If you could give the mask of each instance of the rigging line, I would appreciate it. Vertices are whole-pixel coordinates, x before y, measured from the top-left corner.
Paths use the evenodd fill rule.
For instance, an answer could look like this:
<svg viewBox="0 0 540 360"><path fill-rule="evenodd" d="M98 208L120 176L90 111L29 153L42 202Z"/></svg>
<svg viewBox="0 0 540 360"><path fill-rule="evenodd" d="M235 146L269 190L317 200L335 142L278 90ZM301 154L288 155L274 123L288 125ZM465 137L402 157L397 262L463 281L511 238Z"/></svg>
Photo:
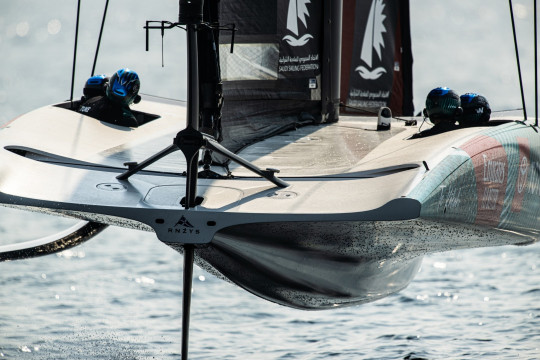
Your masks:
<svg viewBox="0 0 540 360"><path fill-rule="evenodd" d="M339 106L342 107L351 109L365 112L371 114L377 115L378 113L377 111L371 110L367 108L364 108L347 105L345 103L341 102L340 102Z"/></svg>
<svg viewBox="0 0 540 360"><path fill-rule="evenodd" d="M106 16L109 3L109 0L107 0L105 6L99 35L93 65L91 73L91 76L94 76L95 72L95 69L97 61L99 51L103 32Z"/></svg>
<svg viewBox="0 0 540 360"><path fill-rule="evenodd" d="M372 25L371 38L372 36L371 43L371 48L372 46L371 53L371 57L370 62L373 61L373 48L375 45L375 39L374 41L375 35L375 26L376 20L375 20L377 8L377 1L374 1L372 5L373 7L373 15L371 21L372 19ZM371 66L372 62L368 65Z"/></svg>
<svg viewBox="0 0 540 360"><path fill-rule="evenodd" d="M80 8L81 0L78 0L77 10L76 25L75 37L74 50L73 60L72 75L71 87L70 98L71 108L73 108L73 102L74 82L75 78L76 60L77 49L78 37L79 26L80 12Z"/></svg>
<svg viewBox="0 0 540 360"><path fill-rule="evenodd" d="M155 95L147 93L139 92L139 95L143 95L155 98L167 100L178 102L187 102L187 100L185 99L180 99ZM517 109L520 110L522 109Z"/></svg>
<svg viewBox="0 0 540 360"><path fill-rule="evenodd" d="M521 73L520 60L519 56L515 25L513 9L512 2L512 0L509 0L509 3L511 19L513 34L515 51L516 55L516 60L518 69L518 73L520 86L521 96L523 108L524 118L525 122L527 120L527 116L526 109L524 93L522 77Z"/></svg>
<svg viewBox="0 0 540 360"><path fill-rule="evenodd" d="M429 118L425 116L423 116L423 120L419 127L418 128L418 133L420 133L423 125L426 123Z"/></svg>
<svg viewBox="0 0 540 360"><path fill-rule="evenodd" d="M507 109L497 110L493 110L491 111L492 113L501 112L519 111L521 111L523 110L523 108L516 108L514 109Z"/></svg>
<svg viewBox="0 0 540 360"><path fill-rule="evenodd" d="M367 108L356 107L348 105L342 102L340 102L339 106L345 108L347 108L360 111L377 116L378 115L378 111L371 110ZM400 121L404 121L407 122L412 120L410 119L405 119L398 117L392 116L393 119Z"/></svg>
<svg viewBox="0 0 540 360"><path fill-rule="evenodd" d="M537 31L537 2L538 1L534 0L534 54L535 64L534 69L535 67L535 126L538 126L538 54Z"/></svg>

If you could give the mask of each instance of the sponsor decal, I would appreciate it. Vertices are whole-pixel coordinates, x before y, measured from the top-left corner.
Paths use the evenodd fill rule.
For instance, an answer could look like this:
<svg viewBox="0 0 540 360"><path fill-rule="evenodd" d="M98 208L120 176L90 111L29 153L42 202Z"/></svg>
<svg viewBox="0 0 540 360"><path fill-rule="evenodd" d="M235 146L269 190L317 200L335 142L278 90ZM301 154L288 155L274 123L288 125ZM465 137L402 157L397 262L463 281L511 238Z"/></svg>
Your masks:
<svg viewBox="0 0 540 360"><path fill-rule="evenodd" d="M319 54L311 54L303 57L296 56L292 57L290 56L286 56L280 57L279 62L278 72L282 73L285 72L297 72L297 73L309 71L312 72L319 70ZM310 81L310 85L312 84Z"/></svg>
<svg viewBox="0 0 540 360"><path fill-rule="evenodd" d="M527 179L527 185L525 190L527 194L533 196L540 197L540 164L538 161L534 161L530 158L530 163L528 168Z"/></svg>
<svg viewBox="0 0 540 360"><path fill-rule="evenodd" d="M498 225L502 211L508 176L508 160L507 155L503 147L496 139L484 135L473 138L460 148L468 154L472 161L476 180L477 194L478 203L477 207L476 224Z"/></svg>
<svg viewBox="0 0 540 360"><path fill-rule="evenodd" d="M454 210L459 208L461 203L461 196L462 188L454 186L442 186L438 203L438 211L445 214L449 210Z"/></svg>
<svg viewBox="0 0 540 360"><path fill-rule="evenodd" d="M280 29L282 29L278 66L278 73L280 78L306 78L305 84L311 89L315 89L312 82L307 78L316 78L320 73L320 50L323 29L321 28L323 3L321 0L288 0L279 2L278 11L278 24Z"/></svg>
<svg viewBox="0 0 540 360"><path fill-rule="evenodd" d="M361 53L361 60L365 63L355 69L362 78L368 80L375 80L381 77L381 75L387 72L385 68L381 66L372 69L374 53L376 53L379 59L382 60L382 49L385 45L383 35L387 30L384 24L386 17L384 13L385 5L383 0L373 0L365 27Z"/></svg>
<svg viewBox="0 0 540 360"><path fill-rule="evenodd" d="M177 226L181 226L186 227L193 228L193 225L183 216L182 216L175 225L175 227Z"/></svg>
<svg viewBox="0 0 540 360"><path fill-rule="evenodd" d="M190 223L186 217L182 215L180 219L177 222L172 228L168 228L168 232L170 233L174 233L192 235L198 235L200 234L200 230L196 228Z"/></svg>
<svg viewBox="0 0 540 360"><path fill-rule="evenodd" d="M307 30L308 25L306 18L310 16L308 9L307 4L310 4L311 0L290 0L289 3L287 17L287 29L294 35L286 35L283 39L291 46L298 47L303 46L311 39L313 39L313 35L306 33L299 37L299 23L302 23Z"/></svg>
<svg viewBox="0 0 540 360"><path fill-rule="evenodd" d="M356 0L355 15L354 36L352 52L352 60L349 74L349 86L346 103L350 106L364 108L377 108L388 106L394 81L394 75L396 71L400 71L401 66L395 55L398 27L399 2L390 2L386 0Z"/></svg>
<svg viewBox="0 0 540 360"><path fill-rule="evenodd" d="M517 140L519 148L519 162L518 166L517 177L512 204L511 208L512 212L520 212L522 207L523 199L526 191L527 185L528 174L531 162L530 159L530 150L528 138L518 137Z"/></svg>

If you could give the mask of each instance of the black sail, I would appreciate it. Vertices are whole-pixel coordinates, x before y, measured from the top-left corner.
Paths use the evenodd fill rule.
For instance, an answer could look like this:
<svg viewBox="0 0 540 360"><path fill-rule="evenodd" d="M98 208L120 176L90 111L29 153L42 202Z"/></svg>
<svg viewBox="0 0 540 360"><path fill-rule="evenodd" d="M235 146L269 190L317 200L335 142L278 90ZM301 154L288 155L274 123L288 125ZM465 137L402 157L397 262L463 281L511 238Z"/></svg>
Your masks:
<svg viewBox="0 0 540 360"><path fill-rule="evenodd" d="M252 143L300 125L338 121L340 103L375 111L381 106L389 106L396 115L412 115L412 57L410 49L409 1L386 0L358 1L288 0L265 1L249 0L219 0L219 20L222 25L235 24L234 53L230 53L232 37L231 32L221 32L219 39L219 53L223 92L222 123L223 145L235 152ZM371 42L363 47L363 39L371 37ZM366 33L367 25L371 26L371 35ZM363 79L360 74L367 75L369 80Z"/></svg>
<svg viewBox="0 0 540 360"><path fill-rule="evenodd" d="M323 39L323 0L290 0L267 1L239 0L220 0L220 23L225 24L235 24L237 28L234 40L234 53L230 53L231 34L223 33L220 37L220 59L224 98L223 113L223 144L228 148L235 151L253 142L305 123L321 122L321 67Z"/></svg>
<svg viewBox="0 0 540 360"><path fill-rule="evenodd" d="M389 0L344 0L344 8L348 9L343 13L343 44L341 90L341 98L343 103L348 106L345 111L352 113L358 112L371 113L376 113L380 107L390 107L394 115L413 115L412 84L412 58L410 32L409 7L409 1Z"/></svg>

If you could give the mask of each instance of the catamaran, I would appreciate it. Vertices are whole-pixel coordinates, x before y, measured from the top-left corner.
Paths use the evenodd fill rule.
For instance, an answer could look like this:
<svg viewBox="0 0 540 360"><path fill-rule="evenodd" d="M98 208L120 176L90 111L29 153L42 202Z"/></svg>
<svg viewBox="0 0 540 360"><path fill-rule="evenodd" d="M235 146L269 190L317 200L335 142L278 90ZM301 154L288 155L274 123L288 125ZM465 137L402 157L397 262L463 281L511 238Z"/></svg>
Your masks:
<svg viewBox="0 0 540 360"><path fill-rule="evenodd" d="M79 219L80 223L63 232L42 239L0 247L0 260L6 261L50 254L81 244L111 225L154 232L159 240L184 254L183 358L187 359L191 282L194 263L264 299L299 309L328 309L373 301L400 291L412 281L425 254L456 249L537 242L539 228L540 184L539 174L540 140L537 123L518 117L495 117L480 126L464 127L430 136L416 137L419 118L412 117L412 65L408 1L373 0L369 2L284 0L274 1L179 1L179 21L146 21L146 32L182 28L187 34L188 68L188 97L185 103L145 95L132 108L140 126L127 127L78 113L81 101L72 99L41 108L21 116L0 130L0 205Z"/></svg>

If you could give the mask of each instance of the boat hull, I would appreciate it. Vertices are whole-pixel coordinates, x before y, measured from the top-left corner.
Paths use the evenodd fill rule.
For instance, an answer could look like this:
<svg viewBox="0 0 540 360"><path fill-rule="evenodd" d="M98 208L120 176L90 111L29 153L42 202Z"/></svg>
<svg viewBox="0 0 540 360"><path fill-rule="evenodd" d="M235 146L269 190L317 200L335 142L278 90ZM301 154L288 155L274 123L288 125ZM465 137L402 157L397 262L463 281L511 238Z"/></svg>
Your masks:
<svg viewBox="0 0 540 360"><path fill-rule="evenodd" d="M171 144L185 108L173 105L142 101L140 110L160 114L160 118L135 129L112 126L61 107L46 107L19 118L0 133L0 203L7 206L76 218L92 222L155 232L158 239L180 252L185 244L195 244L195 261L205 269L263 298L283 305L304 309L323 309L365 303L396 293L408 285L419 269L423 256L435 252L477 247L532 243L538 238L540 207L539 190L540 137L532 127L516 122L489 127L461 129L426 138L410 138L418 129L395 123L389 131L376 131L376 118L364 120L346 118L332 125L309 126L271 138L244 149L240 155L260 168L278 168L280 177L290 185L283 189L234 164L228 168L234 176L198 179L197 195L201 200L199 205L186 210L181 202L186 193L185 160L180 152L174 153L144 171L124 180L117 179L126 169L123 162L142 161ZM212 169L227 175L227 169L213 165Z"/></svg>
<svg viewBox="0 0 540 360"><path fill-rule="evenodd" d="M422 254L398 252L401 245L414 229L406 222L366 222L311 222L261 223L244 226L235 226L219 231L208 248L197 249L196 254L202 267L217 270L219 274L234 281L239 286L263 298L286 306L303 309L324 309L362 304L382 298L405 288L416 275L422 261Z"/></svg>
<svg viewBox="0 0 540 360"><path fill-rule="evenodd" d="M283 305L300 309L317 310L356 305L376 300L398 292L407 286L415 277L421 265L424 255L451 250L527 243L529 238L513 233L508 233L495 228L427 220L419 218L414 220L394 221L360 221L256 223L229 227L218 232L209 245L195 249L195 261L201 267L221 278L229 281L262 298ZM166 243L181 253L183 249L178 243ZM448 241L450 235L453 241Z"/></svg>

